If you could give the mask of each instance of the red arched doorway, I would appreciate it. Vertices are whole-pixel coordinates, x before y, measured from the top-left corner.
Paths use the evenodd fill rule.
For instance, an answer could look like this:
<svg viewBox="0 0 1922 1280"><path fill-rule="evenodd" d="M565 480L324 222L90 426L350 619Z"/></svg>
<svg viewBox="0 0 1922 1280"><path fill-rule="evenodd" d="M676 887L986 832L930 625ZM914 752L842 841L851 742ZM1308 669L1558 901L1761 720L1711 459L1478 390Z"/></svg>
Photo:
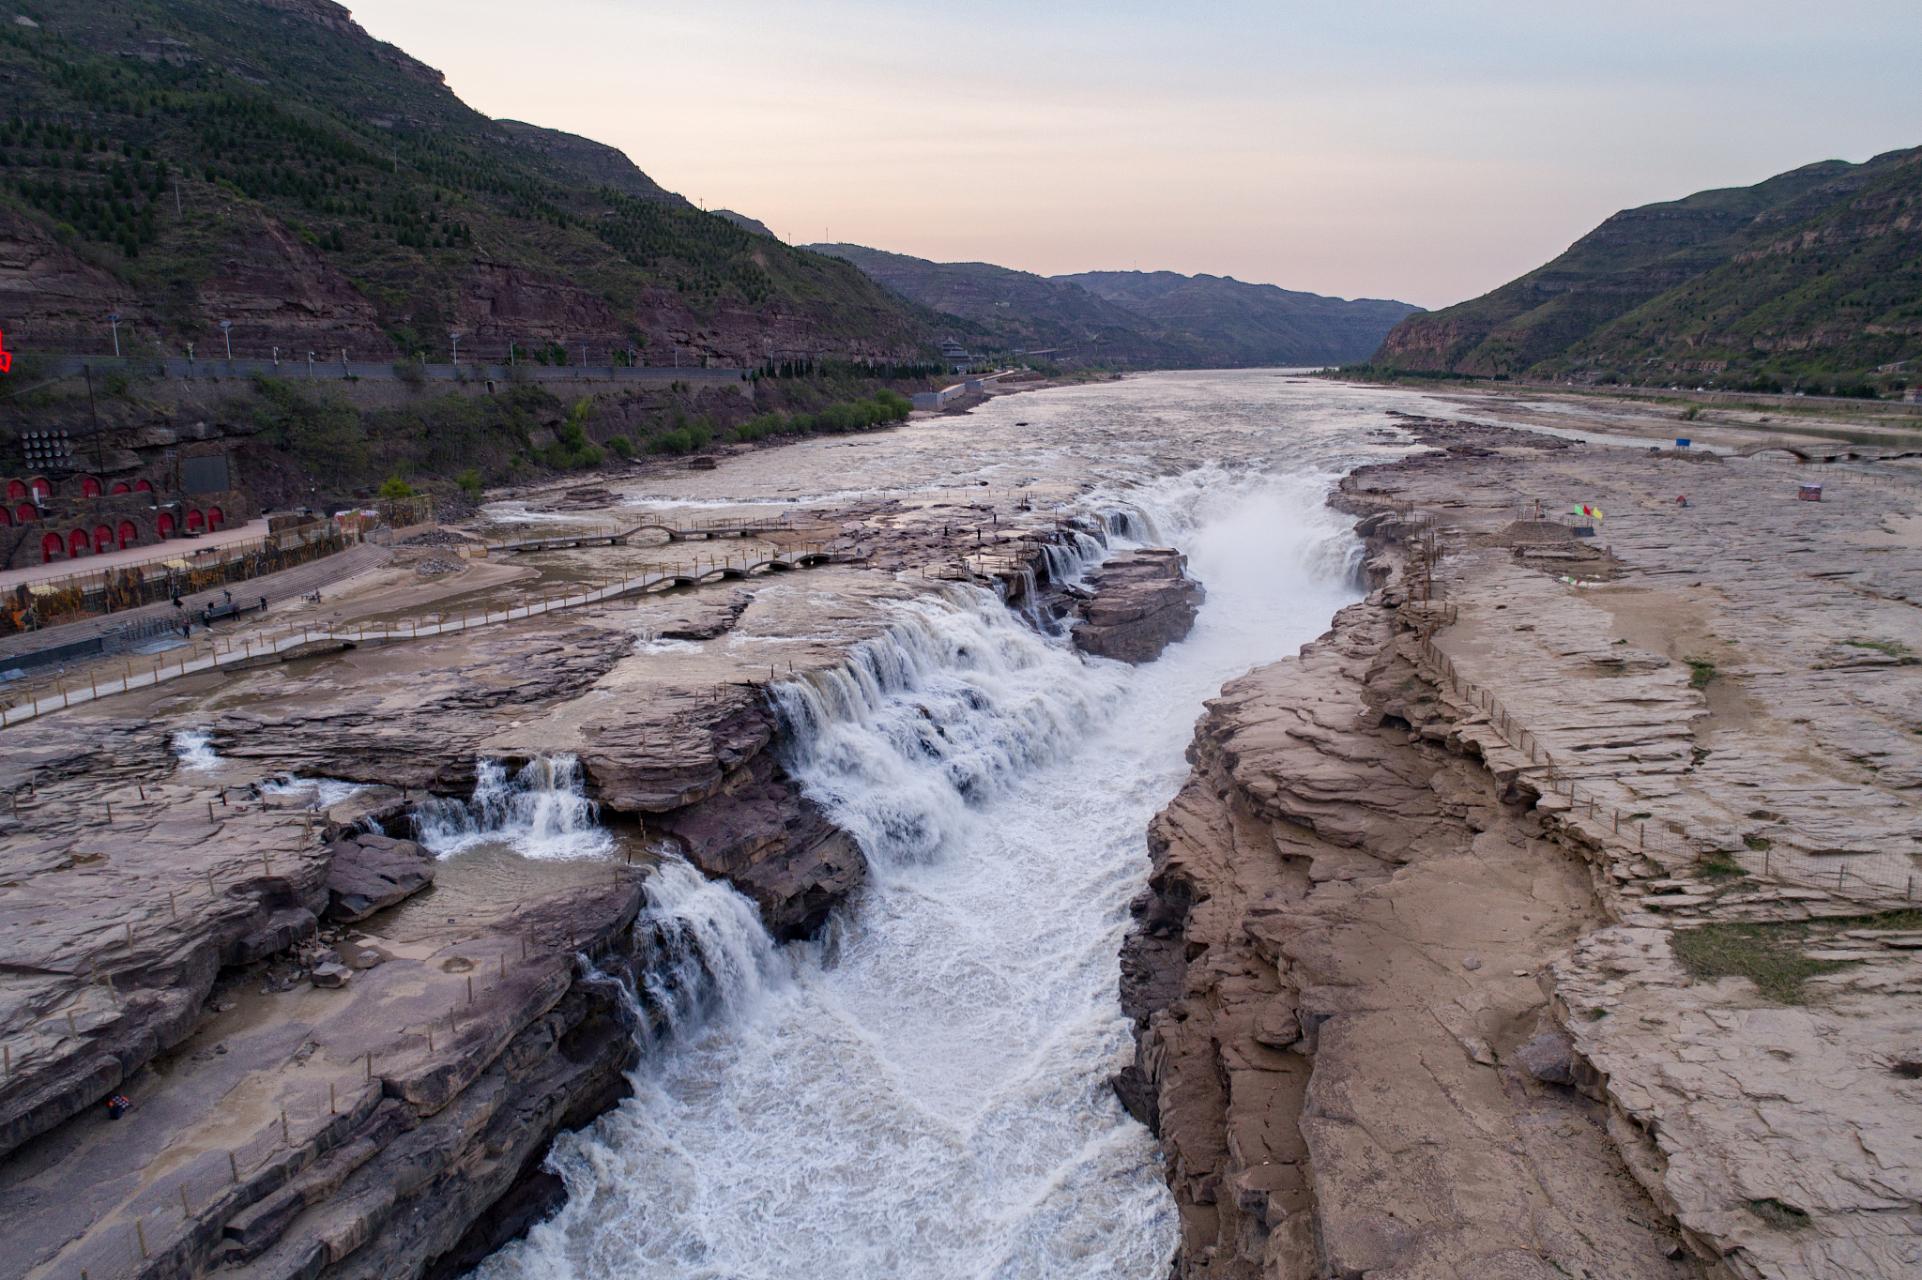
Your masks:
<svg viewBox="0 0 1922 1280"><path fill-rule="evenodd" d="M102 553L112 548L114 536L113 530L108 526L103 524L96 527L93 534L93 552Z"/></svg>
<svg viewBox="0 0 1922 1280"><path fill-rule="evenodd" d="M98 497L102 491L100 481L94 476L83 476L81 482L82 497Z"/></svg>
<svg viewBox="0 0 1922 1280"><path fill-rule="evenodd" d="M8 482L7 491L7 497L10 502L18 502L27 498L28 494L28 489L25 483L16 479Z"/></svg>
<svg viewBox="0 0 1922 1280"><path fill-rule="evenodd" d="M114 495L128 494L131 490L130 486L124 481L115 481L110 492Z"/></svg>
<svg viewBox="0 0 1922 1280"><path fill-rule="evenodd" d="M203 529L205 522L203 514L199 509L190 509L186 514L186 527L189 533L197 533Z"/></svg>
<svg viewBox="0 0 1922 1280"><path fill-rule="evenodd" d="M86 531L79 529L75 529L70 534L68 540L69 557L78 557L86 553L89 548L89 540Z"/></svg>
<svg viewBox="0 0 1922 1280"><path fill-rule="evenodd" d="M33 494L37 497L43 498L51 495L52 489L50 481L43 477L34 477L29 481L29 486Z"/></svg>
<svg viewBox="0 0 1922 1280"><path fill-rule="evenodd" d="M153 487L151 482L145 479L135 481L134 488L135 492L153 492Z"/></svg>
<svg viewBox="0 0 1922 1280"><path fill-rule="evenodd" d="M0 507L0 527L12 527L14 523L12 513L4 507Z"/></svg>
<svg viewBox="0 0 1922 1280"><path fill-rule="evenodd" d="M121 521L118 527L117 536L117 545L121 550L134 545L138 542L138 530L132 521Z"/></svg>
<svg viewBox="0 0 1922 1280"><path fill-rule="evenodd" d="M214 531L220 528L224 520L224 516L220 507L214 505L208 509L207 516L209 532Z"/></svg>
<svg viewBox="0 0 1922 1280"><path fill-rule="evenodd" d="M63 543L60 535L54 532L50 532L43 536L41 543L43 563L50 563L62 557L63 551Z"/></svg>
<svg viewBox="0 0 1922 1280"><path fill-rule="evenodd" d="M24 503L17 507L14 513L16 521L21 524L28 524L37 521L38 509L29 503Z"/></svg>
<svg viewBox="0 0 1922 1280"><path fill-rule="evenodd" d="M163 512L158 515L156 524L158 536L163 539L173 534L175 530L175 523L170 513Z"/></svg>

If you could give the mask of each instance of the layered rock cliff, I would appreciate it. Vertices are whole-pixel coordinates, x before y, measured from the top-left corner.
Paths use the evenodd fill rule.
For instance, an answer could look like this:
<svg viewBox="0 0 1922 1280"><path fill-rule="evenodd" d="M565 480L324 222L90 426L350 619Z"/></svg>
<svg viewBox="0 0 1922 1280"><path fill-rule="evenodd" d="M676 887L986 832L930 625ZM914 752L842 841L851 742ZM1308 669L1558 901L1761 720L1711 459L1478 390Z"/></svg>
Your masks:
<svg viewBox="0 0 1922 1280"><path fill-rule="evenodd" d="M1136 1062L1116 1083L1125 1102L1160 1135L1182 1220L1182 1277L1399 1275L1672 1277L1679 1245L1613 1148L1605 1107L1530 1072L1519 1051L1555 1029L1537 976L1582 933L1604 922L1584 860L1547 841L1531 811L1538 795L1512 751L1451 732L1417 656L1430 616L1395 580L1337 616L1333 629L1295 658L1233 680L1209 706L1190 751L1195 775L1149 831L1154 873L1123 957L1123 1006L1140 1028ZM1408 531L1378 520L1377 546Z"/></svg>

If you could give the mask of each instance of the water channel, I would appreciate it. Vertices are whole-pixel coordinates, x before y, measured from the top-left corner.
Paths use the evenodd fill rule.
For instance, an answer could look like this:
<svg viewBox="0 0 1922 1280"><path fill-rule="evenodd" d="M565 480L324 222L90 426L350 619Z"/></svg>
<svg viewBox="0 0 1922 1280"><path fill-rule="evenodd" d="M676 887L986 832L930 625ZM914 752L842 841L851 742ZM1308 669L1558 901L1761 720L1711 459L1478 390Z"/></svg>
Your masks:
<svg viewBox="0 0 1922 1280"><path fill-rule="evenodd" d="M635 1095L589 1128L559 1139L549 1159L570 1190L561 1213L482 1265L485 1280L854 1277L1163 1277L1175 1244L1175 1216L1151 1135L1119 1108L1107 1080L1132 1052L1116 996L1118 948L1147 869L1146 826L1188 775L1183 754L1204 700L1249 666L1292 654L1354 596L1355 538L1322 498L1343 469L1400 450L1387 408L1420 409L1419 399L1258 372L1160 375L997 400L966 418L752 455L707 478L736 503L845 491L852 476L870 493L921 497L979 483L1027 490L1036 511L1122 514L1140 540L1182 547L1209 594L1192 636L1144 668L1082 658L976 589L950 586L888 608L885 633L849 647L839 670L780 686L790 771L864 845L872 880L815 941L776 948L739 895L670 862L651 881L651 909L695 938L715 996L634 1071ZM499 822L541 840L592 838L550 793L534 808L501 790ZM487 828L486 818L449 812L436 837L450 849ZM654 496L681 503L707 497L691 487Z"/></svg>

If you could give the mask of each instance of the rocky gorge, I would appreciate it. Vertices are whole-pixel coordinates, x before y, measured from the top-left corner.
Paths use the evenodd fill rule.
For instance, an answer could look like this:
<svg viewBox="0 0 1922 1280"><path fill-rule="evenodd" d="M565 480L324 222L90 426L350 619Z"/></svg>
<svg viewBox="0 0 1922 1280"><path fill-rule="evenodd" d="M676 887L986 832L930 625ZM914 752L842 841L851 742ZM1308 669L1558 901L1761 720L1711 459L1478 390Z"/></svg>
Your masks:
<svg viewBox="0 0 1922 1280"><path fill-rule="evenodd" d="M236 640L325 618L381 620L379 639L104 698L7 729L4 1133L0 1203L22 1227L6 1275L383 1275L684 1275L695 1252L723 1269L836 1275L858 1235L900 1275L973 1274L1014 1255L1046 1274L1294 1275L1809 1274L1899 1274L1906 1155L1885 1121L1910 1105L1904 850L1914 758L1905 618L1907 524L1887 470L1831 483L1866 502L1770 506L1785 473L1764 460L1701 464L1464 419L1405 393L1355 393L1236 374L991 399L968 418L742 456L610 500L758 516L738 543L696 545L729 566L783 544L833 548L815 564L415 638L410 623L545 595L688 550L653 543L492 557L430 538L452 567L427 579L398 561L240 627ZM1328 508L1320 471L1295 488L1164 449L1169 416L1206 397L1275 398L1348 474ZM1773 540L1858 548L1849 579L1781 564ZM473 527L583 518L520 494L494 503ZM1603 538L1533 518L1536 502L1608 508ZM1717 547L1718 592L1693 587L1705 544ZM1687 473L1691 505L1658 497Z"/></svg>

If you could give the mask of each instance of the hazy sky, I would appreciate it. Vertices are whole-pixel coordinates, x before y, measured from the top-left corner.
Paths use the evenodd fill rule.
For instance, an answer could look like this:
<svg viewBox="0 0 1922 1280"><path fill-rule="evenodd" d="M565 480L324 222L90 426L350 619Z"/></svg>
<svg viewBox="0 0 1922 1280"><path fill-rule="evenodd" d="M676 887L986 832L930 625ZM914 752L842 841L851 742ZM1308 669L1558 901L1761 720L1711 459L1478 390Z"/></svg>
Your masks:
<svg viewBox="0 0 1922 1280"><path fill-rule="evenodd" d="M1489 0L1290 3L985 0L948 5L850 0L707 0L694 4L631 0L347 0L367 30L446 72L451 88L477 110L583 134L619 147L668 189L755 216L800 243L830 238L941 260L981 260L1046 274L1130 268L1206 272L1342 296L1391 297L1433 307L1478 294L1547 260L1615 209L1761 179L1804 163L1922 145L1922 26L1914 0L1692 2L1688 0Z"/></svg>

